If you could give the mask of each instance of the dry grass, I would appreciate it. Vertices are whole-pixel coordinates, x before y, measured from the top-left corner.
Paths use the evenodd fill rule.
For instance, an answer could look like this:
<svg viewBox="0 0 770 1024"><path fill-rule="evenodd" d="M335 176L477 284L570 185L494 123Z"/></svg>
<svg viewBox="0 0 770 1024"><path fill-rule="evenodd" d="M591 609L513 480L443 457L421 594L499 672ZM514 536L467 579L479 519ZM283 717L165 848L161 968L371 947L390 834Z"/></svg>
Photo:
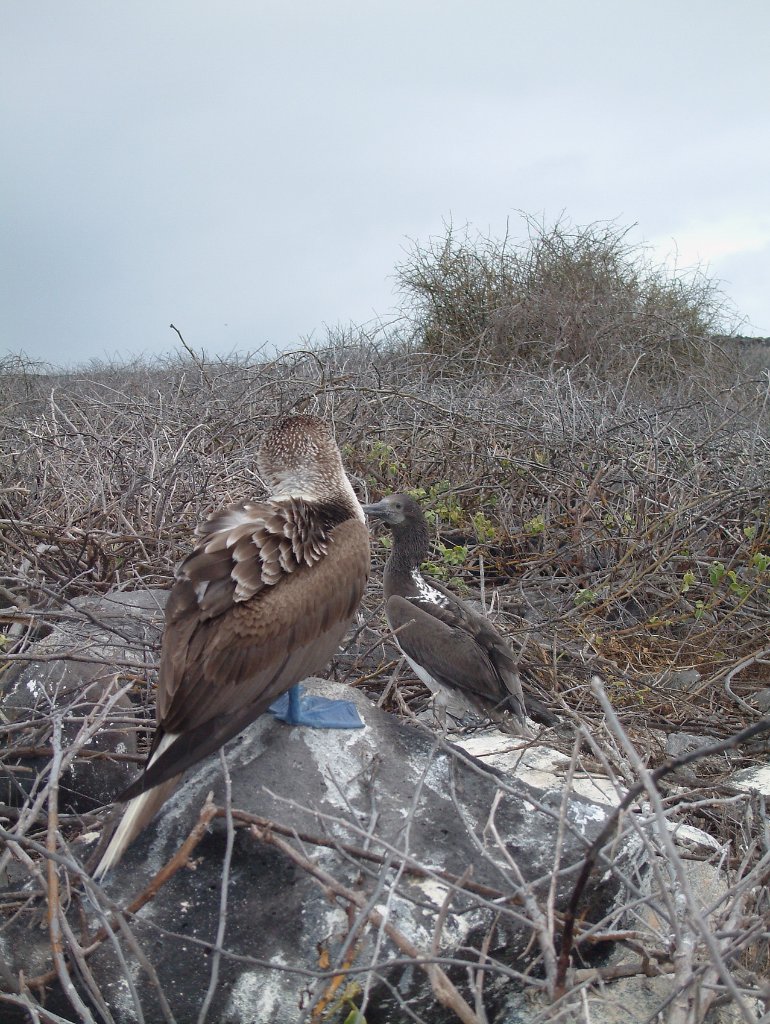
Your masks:
<svg viewBox="0 0 770 1024"><path fill-rule="evenodd" d="M662 763L664 734L681 729L718 740L761 718L752 697L768 685L770 597L770 383L766 372L734 381L692 375L652 397L633 376L614 386L581 369L520 370L488 360L459 374L456 360L411 350L407 344L354 332L275 359L208 360L201 356L55 375L9 359L0 374L2 452L0 620L5 671L24 658L75 595L169 584L176 562L188 552L195 523L223 503L263 493L253 463L258 438L276 415L310 409L332 420L360 498L418 487L434 524L433 570L485 602L521 653L527 685L582 728L592 755L622 784L639 773L625 758L621 736L632 737L644 753L644 771ZM730 964L743 960L741 984L752 990L768 959L767 905L762 895L768 857L763 815L700 788L690 801L673 790L660 813L695 823L723 842L737 886L720 919L735 930L737 919L754 922L745 943L730 940ZM422 706L426 694L416 682L390 685L395 649L382 631L377 573L386 551L375 543L375 575L364 608L366 621L335 670L395 712L407 714ZM699 785L717 787L725 773L755 761L762 748L756 740L703 769ZM612 726L589 681L601 675L620 722ZM689 921L697 948L700 922ZM726 991L720 972L709 984Z"/></svg>

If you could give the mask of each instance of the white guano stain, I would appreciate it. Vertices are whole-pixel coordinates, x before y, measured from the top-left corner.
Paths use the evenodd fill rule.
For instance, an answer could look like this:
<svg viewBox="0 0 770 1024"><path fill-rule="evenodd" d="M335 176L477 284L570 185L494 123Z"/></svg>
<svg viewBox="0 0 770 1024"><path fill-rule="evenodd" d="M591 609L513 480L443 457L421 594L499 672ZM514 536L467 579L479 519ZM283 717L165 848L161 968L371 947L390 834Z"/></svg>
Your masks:
<svg viewBox="0 0 770 1024"><path fill-rule="evenodd" d="M770 795L770 766L755 767L757 766L738 771L731 779L729 783L731 787L739 790L749 792L756 791L766 796Z"/></svg>
<svg viewBox="0 0 770 1024"><path fill-rule="evenodd" d="M232 987L227 1006L225 1019L244 1021L268 1021L281 1018L277 1015L282 1014L291 1019L287 1011L292 1008L286 1006L286 991L282 983L282 973L277 971L269 973L261 971L243 971ZM278 967L287 965L281 956L273 955L272 962Z"/></svg>
<svg viewBox="0 0 770 1024"><path fill-rule="evenodd" d="M342 811L347 811L347 805L342 793L350 801L362 795L360 780L363 772L372 754L371 746L367 734L368 730L366 728L346 731L306 729L294 731L294 737L302 741L311 752L316 763L320 765L333 765L336 786L330 787L326 797Z"/></svg>
<svg viewBox="0 0 770 1024"><path fill-rule="evenodd" d="M375 909L382 915L384 922L393 925L415 945L427 949L432 938L432 927L435 922L430 918L430 928L426 925L422 925L416 918L412 904L392 893L387 902L377 905Z"/></svg>
<svg viewBox="0 0 770 1024"><path fill-rule="evenodd" d="M589 823L594 822L603 822L607 816L608 808L601 806L575 801L569 803L568 810L568 815L574 825L582 831L586 829Z"/></svg>

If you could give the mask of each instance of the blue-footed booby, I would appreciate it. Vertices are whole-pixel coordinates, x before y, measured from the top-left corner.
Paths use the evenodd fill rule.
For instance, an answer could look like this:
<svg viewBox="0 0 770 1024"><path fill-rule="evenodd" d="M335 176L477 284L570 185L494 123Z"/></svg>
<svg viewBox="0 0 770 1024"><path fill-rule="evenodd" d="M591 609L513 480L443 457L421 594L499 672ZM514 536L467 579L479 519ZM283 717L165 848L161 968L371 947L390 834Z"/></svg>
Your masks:
<svg viewBox="0 0 770 1024"><path fill-rule="evenodd" d="M384 572L385 613L396 643L414 672L434 693L440 707L455 691L463 695L477 711L519 732L526 732L526 715L520 679L514 655L504 639L487 618L467 605L445 587L422 574L420 567L429 553L429 535L426 520L420 505L408 494L394 494L362 507L370 520L383 523L393 532L393 544Z"/></svg>
<svg viewBox="0 0 770 1024"><path fill-rule="evenodd" d="M174 790L184 770L220 748L304 678L324 668L350 626L364 590L370 567L369 534L362 510L344 471L341 456L328 424L312 415L283 419L266 435L258 454L259 471L271 494L265 501L247 501L215 513L197 531L199 539L192 553L179 565L166 608L157 697L157 727L149 759L141 777L118 797L130 801L94 876L99 878L113 866ZM323 727L340 727L361 725L338 708L303 704L294 691L286 721Z"/></svg>

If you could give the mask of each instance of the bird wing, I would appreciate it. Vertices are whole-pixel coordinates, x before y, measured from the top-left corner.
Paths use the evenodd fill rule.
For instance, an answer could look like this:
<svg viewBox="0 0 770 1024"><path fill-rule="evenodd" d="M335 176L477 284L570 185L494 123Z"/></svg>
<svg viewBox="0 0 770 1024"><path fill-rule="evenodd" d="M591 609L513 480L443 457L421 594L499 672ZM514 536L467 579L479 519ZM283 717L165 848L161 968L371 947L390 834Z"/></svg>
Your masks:
<svg viewBox="0 0 770 1024"><path fill-rule="evenodd" d="M148 766L143 776L120 796L126 800L176 775L226 742L267 709L270 703L301 679L323 668L343 637L357 609L369 572L369 541L366 526L343 507L291 499L284 502L245 503L214 516L201 530L201 542L181 565L168 602L158 689L155 751L164 735L177 734L173 742Z"/></svg>
<svg viewBox="0 0 770 1024"><path fill-rule="evenodd" d="M460 600L444 585L430 577L430 585L446 598L458 616L471 631L481 630L487 638L486 643L490 653L490 657L512 697L520 702L524 714L550 727L559 724L559 717L550 710L544 703L529 692L524 696L518 662L509 645L486 617Z"/></svg>
<svg viewBox="0 0 770 1024"><path fill-rule="evenodd" d="M386 602L386 615L402 651L423 668L439 683L460 690L474 700L485 712L510 710L522 723L524 719L524 703L516 663L510 648L488 620L471 609L442 587L440 592L448 599L443 606L423 600L392 595Z"/></svg>

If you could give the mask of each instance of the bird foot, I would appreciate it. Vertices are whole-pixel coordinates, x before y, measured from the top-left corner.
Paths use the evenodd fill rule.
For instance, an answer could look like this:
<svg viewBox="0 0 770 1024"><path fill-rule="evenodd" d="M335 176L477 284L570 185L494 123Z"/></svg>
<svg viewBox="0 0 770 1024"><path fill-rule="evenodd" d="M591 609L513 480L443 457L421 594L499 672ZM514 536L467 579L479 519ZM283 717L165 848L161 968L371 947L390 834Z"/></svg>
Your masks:
<svg viewBox="0 0 770 1024"><path fill-rule="evenodd" d="M363 728L364 725L353 702L303 694L297 685L273 702L268 709L274 716L290 725L299 725L321 729L350 729Z"/></svg>

